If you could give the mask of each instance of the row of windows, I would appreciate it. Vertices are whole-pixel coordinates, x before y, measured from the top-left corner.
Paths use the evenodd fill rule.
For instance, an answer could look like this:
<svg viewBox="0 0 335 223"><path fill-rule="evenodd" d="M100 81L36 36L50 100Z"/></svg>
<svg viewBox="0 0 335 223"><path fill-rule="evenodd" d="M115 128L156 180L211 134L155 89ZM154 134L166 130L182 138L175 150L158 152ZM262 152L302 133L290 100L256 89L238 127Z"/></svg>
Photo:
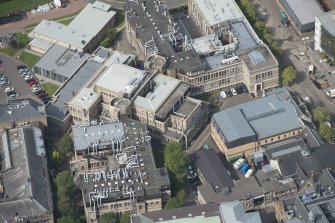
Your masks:
<svg viewBox="0 0 335 223"><path fill-rule="evenodd" d="M271 142L275 140L274 139L273 136L270 140ZM288 135L284 134L284 139L288 137L286 136ZM280 140L281 138L281 136L278 136L277 139ZM263 141L266 143L268 143L268 140ZM293 132L293 134L292 132L293 136L297 133ZM262 142L258 142L258 145L262 144L260 143ZM298 133L299 135L300 131L299 129Z"/></svg>
<svg viewBox="0 0 335 223"><path fill-rule="evenodd" d="M264 72L260 74L257 74L256 76L256 80L264 79L271 78L273 76L272 71L266 71L268 72Z"/></svg>

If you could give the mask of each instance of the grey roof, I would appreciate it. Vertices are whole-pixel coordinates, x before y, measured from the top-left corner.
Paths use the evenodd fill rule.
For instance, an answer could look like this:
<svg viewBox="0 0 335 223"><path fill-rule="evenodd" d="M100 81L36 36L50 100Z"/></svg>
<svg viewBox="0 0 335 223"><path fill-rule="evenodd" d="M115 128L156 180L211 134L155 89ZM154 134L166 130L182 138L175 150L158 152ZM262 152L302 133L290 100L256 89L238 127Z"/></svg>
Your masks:
<svg viewBox="0 0 335 223"><path fill-rule="evenodd" d="M101 30L114 16L117 12L109 10L112 7L108 4L100 2L92 4L88 3L86 6L76 17L68 26L62 24L54 21L42 20L33 30L29 35L32 38L38 38L39 35L48 37L55 40L68 44L79 49L83 49Z"/></svg>
<svg viewBox="0 0 335 223"><path fill-rule="evenodd" d="M4 186L4 198L0 198L0 212L2 216L9 221L12 222L16 216L28 219L48 214L52 215L52 208L51 193L48 176L48 172L42 134L41 130L37 127L29 127L11 129L4 133L8 135L11 151L11 158L13 162L13 169L3 173L2 182ZM20 141L24 143L17 143Z"/></svg>
<svg viewBox="0 0 335 223"><path fill-rule="evenodd" d="M335 25L334 27L335 19L335 11L329 11L331 12L327 12L318 16L317 15L317 19L322 23L320 24L330 33L335 36Z"/></svg>
<svg viewBox="0 0 335 223"><path fill-rule="evenodd" d="M237 50L238 52L241 51L251 48L253 48L257 47L257 42L255 41L259 38L253 36L253 35L246 25L245 22L241 21L237 21L239 22L234 22L230 23L231 30L236 38L238 39Z"/></svg>
<svg viewBox="0 0 335 223"><path fill-rule="evenodd" d="M202 149L198 151L192 156L192 158L195 164L196 168L201 174L200 174L205 180L207 182L212 185L213 189L217 192L222 192L223 188L227 187L228 188L235 187L234 183L227 170L216 153L215 150L211 149Z"/></svg>
<svg viewBox="0 0 335 223"><path fill-rule="evenodd" d="M303 124L299 117L301 113L292 102L293 100L287 90L288 89L283 89L275 94L270 94L258 99L228 108L213 115L213 118L220 132L224 137L224 139L229 147L237 146L256 139L259 140L267 138L298 129L302 128ZM284 122L281 120L287 120Z"/></svg>
<svg viewBox="0 0 335 223"><path fill-rule="evenodd" d="M130 55L126 56L123 54L100 47L99 47L69 79L55 92L55 96L57 97L56 101L48 103L46 107L46 111L48 116L59 120L64 120L69 113L66 105L87 82L96 72L100 68L101 68L105 61L108 63L112 63L113 61L117 61L120 63L129 63L130 58L134 58Z"/></svg>
<svg viewBox="0 0 335 223"><path fill-rule="evenodd" d="M53 43L52 43L46 40L34 38L34 39L29 42L29 45L33 47L35 47L41 49L45 51L47 51L55 44Z"/></svg>
<svg viewBox="0 0 335 223"><path fill-rule="evenodd" d="M120 140L124 139L124 134L125 134L124 130L123 125L120 121L116 123L107 123L99 125L80 126L74 125L72 127L73 136L74 142L74 146L75 150L85 150L90 147L91 147L96 143L100 144L110 143L114 140Z"/></svg>
<svg viewBox="0 0 335 223"><path fill-rule="evenodd" d="M272 149L266 150L268 155L269 159L276 159L278 162L278 167L283 177L290 177L295 176L300 172L298 171L302 171L308 176L314 172L319 172L327 168L335 168L335 165L332 158L335 154L335 152L332 144L327 144L314 148L310 149L301 147L301 140L295 141L295 143L292 140L287 143L285 141L281 142L278 148L273 147ZM303 155L302 151L310 151L310 154L306 156ZM277 152L277 156L273 157L273 151ZM300 144L298 146L294 143Z"/></svg>
<svg viewBox="0 0 335 223"><path fill-rule="evenodd" d="M142 107L146 109L151 110L155 112L164 104L167 99L175 90L181 83L182 82L178 80L162 74L157 74L153 79L154 86L152 90L142 96L137 96L135 100L134 101L134 105Z"/></svg>
<svg viewBox="0 0 335 223"><path fill-rule="evenodd" d="M161 196L162 190L170 188L170 182L166 168L156 168L150 142L150 136L147 135L146 126L140 122L126 118L121 120L117 125L122 125L125 131L121 139L116 142L102 140L98 143L104 147L97 147L98 150L108 151L109 153L108 157L109 163L108 167L94 172L88 171L88 174L79 174L79 184L84 192L84 200L89 207L90 203L90 194L96 190L100 191L105 190L108 195L107 198L103 198L102 202L109 201L109 199L121 200L125 200L129 201L129 196L122 193L123 187L130 189L131 187L134 192L134 198L153 197L160 198ZM78 134L85 135L82 128L74 139L74 144L77 145L76 140L82 140L83 136L78 138ZM120 136L120 132L108 134L115 139ZM117 174L119 172L119 177L105 177ZM142 178L138 177L140 172L142 173ZM98 173L100 176L99 180L96 180ZM98 125L97 128L105 128L102 126ZM115 125L117 123L111 123L110 125ZM128 166L129 162L133 164ZM114 152L117 148L118 152ZM143 136L143 142L141 139ZM104 125L109 125L105 123Z"/></svg>
<svg viewBox="0 0 335 223"><path fill-rule="evenodd" d="M245 211L242 203L238 201L231 201L233 202L229 202L221 203L219 207L222 214L223 220L223 222L228 223L262 223L260 216L258 212L252 212L246 213Z"/></svg>
<svg viewBox="0 0 335 223"><path fill-rule="evenodd" d="M133 1L129 1L124 5L125 11L129 11L131 12L126 14L128 20L133 27L137 27L137 31L138 37L144 45L147 42L153 39L156 45L159 52L158 54L163 56L166 58L168 67L173 68L180 67L180 68L190 72L197 71L206 69L203 63L194 50L183 51L179 52L175 52L167 36L169 35L169 26L172 24L168 21L174 21L170 16L168 11L165 17L163 11L157 12L153 1L139 1L139 4ZM177 40L183 39L186 34L176 27L175 26L175 30L178 30L175 35ZM146 11L144 12L141 6L141 2L145 2ZM148 17L146 12L150 13L150 17ZM162 0L162 6L164 3Z"/></svg>
<svg viewBox="0 0 335 223"><path fill-rule="evenodd" d="M226 21L239 19L244 17L243 13L242 13L237 4L234 0L224 0L226 1L218 0L195 0L194 2L197 4L201 11L203 15L211 27L212 26L213 26L221 23Z"/></svg>
<svg viewBox="0 0 335 223"><path fill-rule="evenodd" d="M162 221L170 221L180 219L180 220L188 218L190 218L190 214L192 217L203 216L207 217L216 216L220 216L219 205L215 203L209 203L209 204L181 207L182 208L167 209L145 213L142 213L138 215L134 215L131 217L133 223L152 223Z"/></svg>
<svg viewBox="0 0 335 223"><path fill-rule="evenodd" d="M42 109L42 105L32 99L17 99L19 100L14 100L10 101L9 100L7 104L1 104L0 107L0 122L12 122L19 121L41 117L46 115L41 111L43 110L39 110L40 105Z"/></svg>
<svg viewBox="0 0 335 223"><path fill-rule="evenodd" d="M81 65L86 61L89 56L89 54L85 53L79 53L65 47L61 46L57 44L54 44L34 66L36 69L36 67L44 70L64 76L64 77L68 78L76 72Z"/></svg>
<svg viewBox="0 0 335 223"><path fill-rule="evenodd" d="M285 0L290 8L296 16L300 22L301 24L314 23L315 19L315 16L321 15L323 12L323 10L316 0Z"/></svg>
<svg viewBox="0 0 335 223"><path fill-rule="evenodd" d="M300 195L288 198L282 200L283 207L285 212L289 211L293 212L293 218L287 221L287 223L307 223L311 222L309 217L313 216L315 217L313 222L318 223L325 223L334 222L335 218L334 214L335 212L335 199L334 190L335 186L334 173L326 169L312 187L316 188L313 191L304 193Z"/></svg>
<svg viewBox="0 0 335 223"><path fill-rule="evenodd" d="M174 115L179 116L181 115L185 119L189 117L199 105L200 103L201 105L201 101L197 101L193 99L187 97L186 99L180 106L175 112L174 110Z"/></svg>

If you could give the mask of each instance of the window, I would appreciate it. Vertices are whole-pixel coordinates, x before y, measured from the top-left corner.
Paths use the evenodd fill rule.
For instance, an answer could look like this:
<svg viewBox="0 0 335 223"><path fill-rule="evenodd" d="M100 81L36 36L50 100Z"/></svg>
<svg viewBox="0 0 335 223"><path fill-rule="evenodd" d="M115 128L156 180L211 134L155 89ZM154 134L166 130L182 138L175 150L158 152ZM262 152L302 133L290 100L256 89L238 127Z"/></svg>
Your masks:
<svg viewBox="0 0 335 223"><path fill-rule="evenodd" d="M278 136L278 139L280 139L280 136Z"/></svg>
<svg viewBox="0 0 335 223"><path fill-rule="evenodd" d="M295 132L293 132L293 135L295 135Z"/></svg>
<svg viewBox="0 0 335 223"><path fill-rule="evenodd" d="M267 143L267 140L265 140L265 143Z"/></svg>
<svg viewBox="0 0 335 223"><path fill-rule="evenodd" d="M271 141L273 141L273 138L271 138Z"/></svg>

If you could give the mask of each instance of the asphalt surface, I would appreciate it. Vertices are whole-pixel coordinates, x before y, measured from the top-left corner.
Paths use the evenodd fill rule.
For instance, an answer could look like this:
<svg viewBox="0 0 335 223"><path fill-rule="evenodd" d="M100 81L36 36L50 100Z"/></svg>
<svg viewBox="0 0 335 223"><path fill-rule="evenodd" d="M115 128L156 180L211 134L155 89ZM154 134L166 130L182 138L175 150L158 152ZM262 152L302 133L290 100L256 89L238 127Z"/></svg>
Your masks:
<svg viewBox="0 0 335 223"><path fill-rule="evenodd" d="M0 87L0 103L6 103L7 99L7 97L5 93L4 94L4 89L11 86L15 88L15 90L19 95L18 99L19 98L32 98L39 102L41 102L40 101L31 90L29 86L25 81L22 76L18 74L17 67L18 65L23 64L18 61L12 58L6 56L2 54L0 54L0 61L2 61L2 66L1 64L0 72L5 74L6 78L12 83L8 86Z"/></svg>
<svg viewBox="0 0 335 223"><path fill-rule="evenodd" d="M123 6L125 3L125 1L123 0L101 0L101 1L109 4L113 6L112 7L116 9L120 9L123 10ZM167 4L168 9L174 8L187 3L187 0L165 0L166 6ZM86 0L89 2L93 2L96 0Z"/></svg>

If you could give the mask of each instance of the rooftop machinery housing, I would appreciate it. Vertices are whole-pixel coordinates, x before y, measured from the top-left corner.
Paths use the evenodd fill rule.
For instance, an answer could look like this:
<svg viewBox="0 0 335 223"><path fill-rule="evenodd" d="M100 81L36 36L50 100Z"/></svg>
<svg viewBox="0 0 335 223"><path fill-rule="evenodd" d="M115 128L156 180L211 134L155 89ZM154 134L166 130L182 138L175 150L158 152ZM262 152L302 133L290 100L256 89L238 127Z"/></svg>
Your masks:
<svg viewBox="0 0 335 223"><path fill-rule="evenodd" d="M188 1L189 9L189 15L170 15L164 2L160 0L148 1L137 0L127 2L125 6L126 16L126 37L138 53L140 58L144 60L146 68L157 68L163 73L181 80L191 86L191 95L197 95L217 91L237 86L243 82L252 93L267 89L277 88L278 82L278 63L269 49L258 37L237 5L233 0L216 1L200 0L192 0Z"/></svg>

